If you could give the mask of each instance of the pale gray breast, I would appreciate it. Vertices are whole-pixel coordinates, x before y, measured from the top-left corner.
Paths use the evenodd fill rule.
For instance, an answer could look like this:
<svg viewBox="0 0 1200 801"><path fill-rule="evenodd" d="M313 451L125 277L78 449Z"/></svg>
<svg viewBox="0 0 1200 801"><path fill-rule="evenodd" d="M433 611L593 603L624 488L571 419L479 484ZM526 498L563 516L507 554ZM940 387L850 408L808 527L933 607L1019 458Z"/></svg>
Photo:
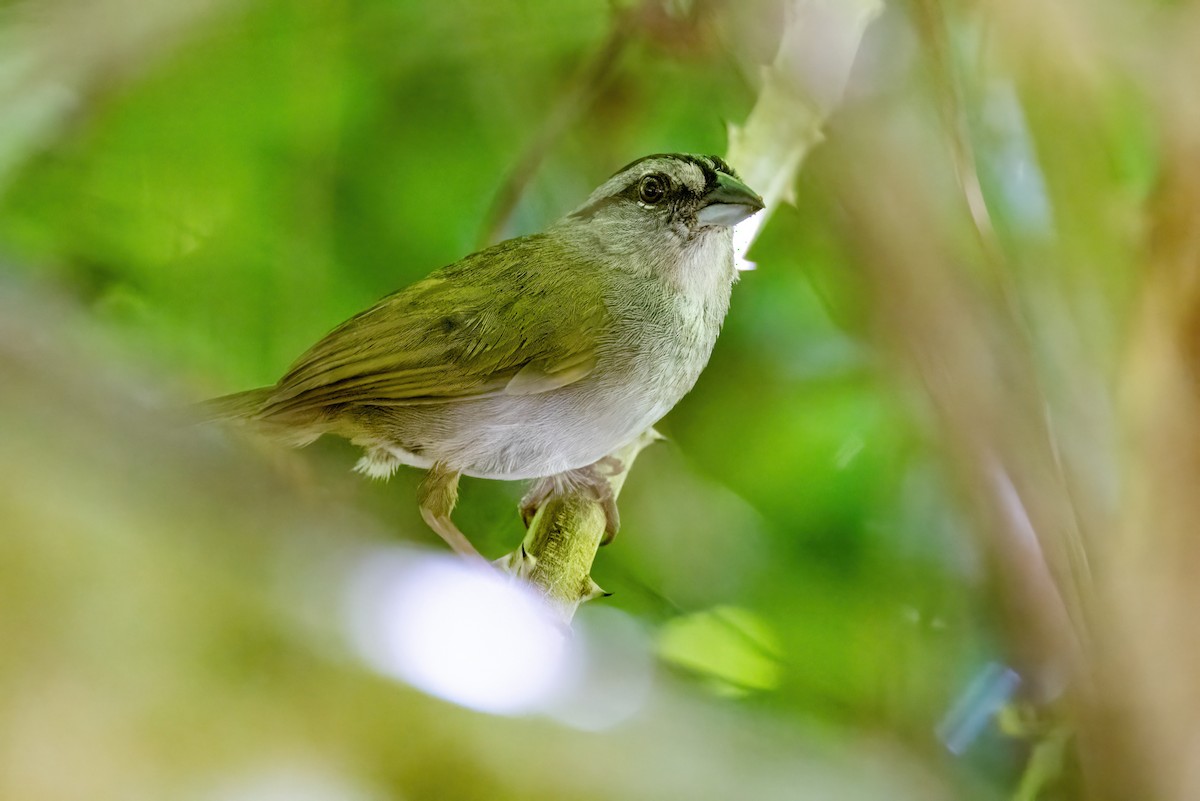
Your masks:
<svg viewBox="0 0 1200 801"><path fill-rule="evenodd" d="M612 387L615 394L623 394L628 423L622 427L622 439L615 447L631 439L659 420L692 388L709 359L728 306L732 279L693 282L682 292L677 284L662 281L644 282L621 295L624 300L611 309L618 322L604 348L610 352L598 381L620 385Z"/></svg>

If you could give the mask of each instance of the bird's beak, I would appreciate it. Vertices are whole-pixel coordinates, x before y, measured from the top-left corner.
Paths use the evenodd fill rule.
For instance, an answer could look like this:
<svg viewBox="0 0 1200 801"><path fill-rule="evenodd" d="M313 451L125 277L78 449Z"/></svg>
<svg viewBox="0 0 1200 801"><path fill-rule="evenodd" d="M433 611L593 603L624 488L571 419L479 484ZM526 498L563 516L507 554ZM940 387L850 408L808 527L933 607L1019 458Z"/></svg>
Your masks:
<svg viewBox="0 0 1200 801"><path fill-rule="evenodd" d="M716 187L707 193L703 199L704 205L697 214L697 219L700 225L722 226L732 226L751 216L765 207L763 199L750 188L735 178L723 173L719 173Z"/></svg>

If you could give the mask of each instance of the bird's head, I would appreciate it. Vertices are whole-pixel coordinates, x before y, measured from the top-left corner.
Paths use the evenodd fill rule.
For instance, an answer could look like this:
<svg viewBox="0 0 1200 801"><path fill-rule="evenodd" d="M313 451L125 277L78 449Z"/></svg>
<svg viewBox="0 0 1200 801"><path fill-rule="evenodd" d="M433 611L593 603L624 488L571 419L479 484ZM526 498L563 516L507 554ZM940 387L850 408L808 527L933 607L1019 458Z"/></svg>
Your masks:
<svg viewBox="0 0 1200 801"><path fill-rule="evenodd" d="M762 198L738 179L732 168L720 157L688 154L658 154L642 158L622 168L592 193L585 203L564 219L564 225L586 234L592 245L617 256L628 257L638 253L652 260L687 256L690 252L725 245L731 241L731 227L765 207Z"/></svg>

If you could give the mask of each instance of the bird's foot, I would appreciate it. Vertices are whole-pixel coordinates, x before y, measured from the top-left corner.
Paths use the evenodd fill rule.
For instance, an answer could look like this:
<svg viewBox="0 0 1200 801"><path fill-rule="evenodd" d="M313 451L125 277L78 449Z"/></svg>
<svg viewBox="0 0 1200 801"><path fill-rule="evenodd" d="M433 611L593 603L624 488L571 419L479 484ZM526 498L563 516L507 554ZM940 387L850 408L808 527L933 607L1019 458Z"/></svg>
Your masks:
<svg viewBox="0 0 1200 801"><path fill-rule="evenodd" d="M602 506L606 517L606 530L600 545L606 545L613 540L621 525L614 492L607 478L608 466L605 458L592 465L538 479L521 500L519 508L524 525L528 528L539 509L551 499L582 491Z"/></svg>

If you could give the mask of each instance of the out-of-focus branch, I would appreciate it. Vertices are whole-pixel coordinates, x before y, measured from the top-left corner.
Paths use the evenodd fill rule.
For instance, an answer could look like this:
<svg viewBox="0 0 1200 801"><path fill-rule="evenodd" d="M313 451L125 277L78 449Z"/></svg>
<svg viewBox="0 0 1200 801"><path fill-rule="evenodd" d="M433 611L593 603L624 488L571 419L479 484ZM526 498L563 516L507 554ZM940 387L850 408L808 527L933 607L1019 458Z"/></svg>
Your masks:
<svg viewBox="0 0 1200 801"><path fill-rule="evenodd" d="M1082 597L1090 584L1090 572L1068 480L1056 455L1058 438L1050 414L1032 413L1022 420L1035 447L1009 454L985 444L987 450L971 457L996 479L981 481L978 486L993 497L985 503L996 510L1011 510L997 519L989 534L1003 539L989 544L996 558L1003 593L1023 593L1024 600L1010 599L1011 606L1044 611L1045 603L1063 603L1065 608L1050 617L1070 619L1077 637L1087 638L1086 605ZM982 188L960 81L941 0L919 0L913 6L935 96L958 187L998 301L990 311L993 324L1002 329L1010 346L1005 355L1013 367L996 366L1020 377L1032 411L1052 406L1039 374L1036 354L1014 271L1000 243ZM1039 526L1054 524L1052 532L1036 526L1027 514L1012 515L1011 511L1028 506L1024 491L1005 478L1008 473L1027 473L1021 460L1044 458L1054 469L1055 495L1061 499L1061 514L1038 521ZM1045 495L1046 486L1036 488Z"/></svg>
<svg viewBox="0 0 1200 801"><path fill-rule="evenodd" d="M581 70L526 146L502 184L487 215L477 244L482 247L494 243L500 239L520 200L546 156L564 133L590 109L613 76L622 57L644 23L644 19L649 13L661 12L661 0L644 0L636 6L615 12L609 34L594 57Z"/></svg>
<svg viewBox="0 0 1200 801"><path fill-rule="evenodd" d="M1195 635L1200 465L1200 191L1200 121L1193 98L1199 16L1194 8L1168 11L1153 21L1121 3L1039 5L1021 0L986 4L997 61L1012 67L999 77L1021 100L1015 115L1038 153L1033 165L1045 197L1022 197L1031 206L1044 199L1049 211L1032 237L1008 240L1014 256L998 260L993 230L979 197L969 139L951 147L962 197L951 204L910 162L913 129L878 123L879 138L841 159L853 167L838 175L850 218L847 238L861 248L881 341L902 373L914 373L929 401L938 434L996 566L1014 662L1043 683L1072 679L1062 708L1077 734L1077 755L1088 799L1194 799L1200 791L1193 753L1198 734L1200 650ZM1129 139L1110 131L1113 87L1139 71L1163 114L1149 126L1163 133L1163 148L1154 148L1159 186L1149 210L1139 209L1128 176L1114 177L1110 162ZM944 121L953 138L965 133L942 24L936 0L917 2ZM964 248L961 200L965 199L976 241ZM1120 112L1144 125L1150 108ZM1003 270L982 279L970 264ZM1145 232L1144 254L1129 247ZM1121 64L1124 47L1137 56ZM1138 306L1125 305L1136 287Z"/></svg>
<svg viewBox="0 0 1200 801"><path fill-rule="evenodd" d="M744 126L731 129L728 160L765 199L768 207L740 237L741 250L748 248L766 216L790 195L790 189L807 152L821 140L820 126L840 100L866 26L882 8L878 0L797 0L792 7L775 61L764 70L762 91ZM510 571L528 578L569 622L580 602L602 593L590 577L590 569L603 535L605 517L600 503L581 493L554 501L538 513L520 549L500 560ZM617 491L639 450L655 438L651 431L613 456L619 466L612 479Z"/></svg>
<svg viewBox="0 0 1200 801"><path fill-rule="evenodd" d="M923 47L922 51L930 64L930 76L937 94L938 111L952 152L955 175L971 218L981 249L1011 297L1011 289L1006 282L1007 274L1002 268L1004 258L983 192L963 102L961 83L953 56L942 0L918 0L913 5L917 27Z"/></svg>
<svg viewBox="0 0 1200 801"><path fill-rule="evenodd" d="M971 286L955 254L946 251L933 198L894 144L874 142L853 156L862 171L839 176L843 198L868 277L881 347L905 376L919 381L935 413L941 441L981 525L983 540L1002 579L1012 658L1024 677L1052 693L1078 662L1080 646L1058 586L1050 575L1039 532L1057 532L1062 525L1055 487L1055 465L1038 425L1039 401L1028 376L1011 362L1009 349L995 345L1007 335L987 297ZM904 191L904 206L896 204L899 187Z"/></svg>
<svg viewBox="0 0 1200 801"><path fill-rule="evenodd" d="M1197 523L1200 516L1200 294L1200 117L1193 102L1195 70L1200 63L1194 45L1200 29L1200 15L1193 6L1179 27L1155 86L1163 135L1159 184L1149 205L1142 269L1143 288L1120 381L1125 440L1123 512L1112 537L1103 543L1100 590L1108 635L1098 657L1097 723L1103 725L1096 777L1101 799L1150 798L1179 801L1200 796L1200 775L1195 768L1195 745L1200 737L1200 642L1196 635L1196 613L1200 606L1200 585L1195 576L1200 557Z"/></svg>

